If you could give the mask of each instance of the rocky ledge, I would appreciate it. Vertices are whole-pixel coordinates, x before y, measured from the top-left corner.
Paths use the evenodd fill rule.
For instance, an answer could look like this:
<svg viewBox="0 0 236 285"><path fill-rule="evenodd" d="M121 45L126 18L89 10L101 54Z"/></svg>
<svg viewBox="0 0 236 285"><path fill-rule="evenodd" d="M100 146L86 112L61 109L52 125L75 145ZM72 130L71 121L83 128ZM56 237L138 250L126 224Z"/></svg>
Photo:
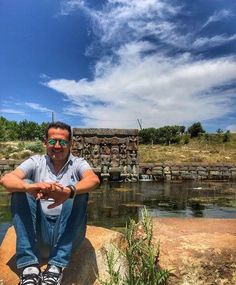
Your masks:
<svg viewBox="0 0 236 285"><path fill-rule="evenodd" d="M175 284L190 285L209 285L218 284L231 285L236 284L236 220L224 219L192 219L188 218L184 219L172 218L158 218L153 220L154 224L154 242L160 241L161 245L160 258L160 263L161 267L170 269L172 274L168 282L169 285ZM81 247L80 252L74 254L71 261L70 269L64 271L63 285L86 285L99 284L97 280L97 276L103 279L106 275L106 261L105 254L108 248L113 245L120 247L124 247L124 239L122 234L103 228L88 226L86 239ZM15 236L14 229L10 228L7 233L3 242L0 248L0 285L14 285L18 283L17 271L15 264ZM41 267L45 267L44 263Z"/></svg>

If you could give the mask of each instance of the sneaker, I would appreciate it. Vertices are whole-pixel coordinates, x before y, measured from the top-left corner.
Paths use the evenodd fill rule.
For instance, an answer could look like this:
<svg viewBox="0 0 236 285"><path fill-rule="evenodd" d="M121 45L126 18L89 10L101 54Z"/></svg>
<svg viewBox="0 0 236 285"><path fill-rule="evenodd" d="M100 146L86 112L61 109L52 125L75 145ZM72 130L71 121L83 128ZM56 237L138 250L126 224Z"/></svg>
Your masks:
<svg viewBox="0 0 236 285"><path fill-rule="evenodd" d="M20 277L20 280L19 285L39 285L41 280L40 276L41 276L39 268L38 268L34 266L29 266L24 269Z"/></svg>
<svg viewBox="0 0 236 285"><path fill-rule="evenodd" d="M48 265L46 269L42 274L42 276L41 285L60 285L62 280L63 275L62 268L54 265Z"/></svg>

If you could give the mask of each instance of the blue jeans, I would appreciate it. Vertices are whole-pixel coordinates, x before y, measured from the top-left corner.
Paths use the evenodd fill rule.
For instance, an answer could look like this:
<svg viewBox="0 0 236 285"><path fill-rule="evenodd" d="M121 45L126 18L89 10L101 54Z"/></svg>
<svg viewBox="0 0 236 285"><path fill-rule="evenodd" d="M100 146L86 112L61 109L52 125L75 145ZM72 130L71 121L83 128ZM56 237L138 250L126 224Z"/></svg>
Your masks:
<svg viewBox="0 0 236 285"><path fill-rule="evenodd" d="M38 201L32 196L26 193L18 192L14 192L12 195L11 206L12 216L17 238L16 243L16 256L17 268L25 267L34 264L39 264L41 258L47 255L48 259L48 264L50 264L62 267L67 267L73 250L78 248L85 237L87 220L87 209L88 193L76 195L74 199L68 199L63 204L60 216L45 216L42 211L40 202Z"/></svg>

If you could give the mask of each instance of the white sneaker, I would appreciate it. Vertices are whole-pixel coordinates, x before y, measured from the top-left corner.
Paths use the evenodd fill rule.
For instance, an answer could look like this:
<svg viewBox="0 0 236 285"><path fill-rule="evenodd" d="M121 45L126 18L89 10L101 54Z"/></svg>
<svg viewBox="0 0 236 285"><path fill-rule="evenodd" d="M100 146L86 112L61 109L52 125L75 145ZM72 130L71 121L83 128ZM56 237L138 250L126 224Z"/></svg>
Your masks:
<svg viewBox="0 0 236 285"><path fill-rule="evenodd" d="M20 277L20 280L19 285L38 285L40 284L41 276L39 268L38 268L35 266L29 266L24 269Z"/></svg>
<svg viewBox="0 0 236 285"><path fill-rule="evenodd" d="M44 272L43 271L42 276L41 285L60 285L62 280L63 276L62 268L54 265L48 265Z"/></svg>

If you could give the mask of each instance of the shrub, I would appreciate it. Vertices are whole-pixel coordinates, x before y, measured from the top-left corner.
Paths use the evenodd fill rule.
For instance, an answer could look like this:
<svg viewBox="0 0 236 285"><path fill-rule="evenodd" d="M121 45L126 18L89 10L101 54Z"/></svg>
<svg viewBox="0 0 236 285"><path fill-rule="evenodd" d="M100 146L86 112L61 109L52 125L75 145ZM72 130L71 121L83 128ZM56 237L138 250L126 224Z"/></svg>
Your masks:
<svg viewBox="0 0 236 285"><path fill-rule="evenodd" d="M127 272L122 276L120 272L120 268L114 270L114 266L118 257L115 257L114 251L107 252L107 261L108 267L109 279L105 281L99 281L103 285L152 285L165 284L168 278L170 273L168 270L162 269L158 266L159 256L159 244L155 247L152 242L153 234L153 226L151 218L148 216L146 208L144 209L141 214L142 217L140 223L135 223L135 221L131 219L127 227L126 228L125 237L127 244L126 250L124 252L120 250L120 254L125 258L127 265Z"/></svg>
<svg viewBox="0 0 236 285"><path fill-rule="evenodd" d="M37 140L34 142L26 143L25 148L34 152L35 153L43 153L44 151L44 147L42 142L38 140Z"/></svg>
<svg viewBox="0 0 236 285"><path fill-rule="evenodd" d="M223 135L223 142L229 142L230 140L230 131L227 130Z"/></svg>
<svg viewBox="0 0 236 285"><path fill-rule="evenodd" d="M205 131L202 127L202 126L200 122L197 122L193 124L188 128L188 133L190 134L191 138L194 137L196 137L200 135L198 134L205 133Z"/></svg>
<svg viewBox="0 0 236 285"><path fill-rule="evenodd" d="M20 151L25 149L25 143L23 142L19 142L17 146Z"/></svg>
<svg viewBox="0 0 236 285"><path fill-rule="evenodd" d="M184 134L183 137L183 142L184 144L188 144L190 140L190 138L188 134Z"/></svg>

